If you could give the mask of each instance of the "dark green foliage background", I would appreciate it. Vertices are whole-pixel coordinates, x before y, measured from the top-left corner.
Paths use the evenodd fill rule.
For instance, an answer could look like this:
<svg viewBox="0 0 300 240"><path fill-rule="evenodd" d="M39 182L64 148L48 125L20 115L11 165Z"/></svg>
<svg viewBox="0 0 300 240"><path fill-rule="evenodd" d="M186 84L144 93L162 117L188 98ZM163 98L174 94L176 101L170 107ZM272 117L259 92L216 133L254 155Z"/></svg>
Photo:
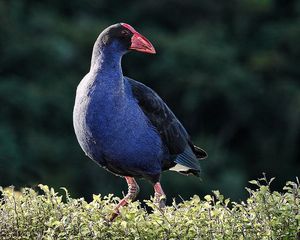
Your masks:
<svg viewBox="0 0 300 240"><path fill-rule="evenodd" d="M158 53L153 56L134 53L127 55L123 60L123 70L126 75L141 81L156 90L169 105L184 124L196 143L208 151L210 157L203 162L202 182L195 178L182 176L175 173L164 173L162 183L169 197L181 196L187 198L195 194L204 194L216 189L235 200L245 197L246 192L241 192L247 181L258 177L263 172L276 177L275 188L281 188L284 182L299 174L300 164L300 82L300 1L282 0L201 1L197 0L136 1L72 0L35 1L31 0L0 0L0 186L36 186L39 182L56 187L65 186L76 196L83 196L90 200L92 193L114 193L120 196L126 185L123 180L108 173L86 158L78 145L73 131L72 112L76 86L89 69L91 50L97 35L107 26L117 22L128 22L152 41ZM152 191L151 186L143 182L140 198L148 198Z"/></svg>

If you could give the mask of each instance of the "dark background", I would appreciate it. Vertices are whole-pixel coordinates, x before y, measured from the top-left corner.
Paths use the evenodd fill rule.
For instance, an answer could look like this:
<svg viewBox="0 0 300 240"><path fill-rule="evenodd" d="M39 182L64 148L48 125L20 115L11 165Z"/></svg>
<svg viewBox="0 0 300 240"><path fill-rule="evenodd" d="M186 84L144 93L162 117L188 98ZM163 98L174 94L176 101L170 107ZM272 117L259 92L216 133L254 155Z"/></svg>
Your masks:
<svg viewBox="0 0 300 240"><path fill-rule="evenodd" d="M169 172L163 174L162 183L170 199L179 195L186 199L195 194L203 195L215 189L236 200L243 199L246 195L247 181L261 176L263 171L270 177L276 177L274 189L280 188L288 180L294 180L300 169L300 0L233 0L225 1L209 0L111 1L50 0L46 1L20 0L0 0L0 185L4 187L9 185L34 187L39 183L48 184L56 188L64 186L70 190L73 197L91 198L92 193L114 193L120 197L127 187L124 180L107 172L85 157L77 142L73 131L72 114L76 87L89 68L92 46L99 33L108 26L117 22L129 23L150 40L157 50L157 55L146 55L138 53L132 53L123 58L123 70L125 74L146 84L156 90L168 104L185 126L196 144L206 149L210 157L202 162L202 180ZM151 185L140 179L141 191L140 199L149 197L152 192Z"/></svg>

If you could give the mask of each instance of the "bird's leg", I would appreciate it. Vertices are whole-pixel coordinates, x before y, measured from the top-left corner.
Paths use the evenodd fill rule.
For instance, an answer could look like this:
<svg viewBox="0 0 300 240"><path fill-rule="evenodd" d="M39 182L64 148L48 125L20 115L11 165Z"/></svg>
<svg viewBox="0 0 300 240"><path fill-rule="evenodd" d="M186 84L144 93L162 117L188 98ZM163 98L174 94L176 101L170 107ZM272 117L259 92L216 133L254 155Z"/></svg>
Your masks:
<svg viewBox="0 0 300 240"><path fill-rule="evenodd" d="M166 196L161 186L160 182L156 182L154 185L154 187L155 195L154 193L155 202L158 206L161 209L165 207L166 203Z"/></svg>
<svg viewBox="0 0 300 240"><path fill-rule="evenodd" d="M113 221L119 214L119 209L122 207L127 205L129 201L133 201L137 196L139 192L139 187L137 183L133 177L131 177L125 176L125 179L128 185L128 192L125 197L121 200L120 201L116 207L115 206L114 212L110 219L110 221Z"/></svg>

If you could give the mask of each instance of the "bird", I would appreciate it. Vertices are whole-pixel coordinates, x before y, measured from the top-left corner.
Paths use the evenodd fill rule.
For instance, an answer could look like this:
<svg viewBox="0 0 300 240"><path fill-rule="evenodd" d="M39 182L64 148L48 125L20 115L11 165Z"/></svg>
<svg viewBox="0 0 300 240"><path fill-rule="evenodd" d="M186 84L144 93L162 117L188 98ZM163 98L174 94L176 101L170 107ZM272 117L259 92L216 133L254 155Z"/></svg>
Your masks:
<svg viewBox="0 0 300 240"><path fill-rule="evenodd" d="M140 189L135 178L143 178L149 181L153 186L155 203L161 208L165 207L166 196L160 183L162 171L171 170L187 175L199 176L201 169L198 161L207 157L207 153L201 148L194 145L189 134L168 106L156 92L142 83L123 75L121 63L122 57L126 54L133 51L149 54L155 54L156 50L148 39L138 32L130 25L126 23L118 23L108 27L101 32L94 44L89 72L84 76L77 87L73 115L73 123L76 136L80 146L87 156L99 165L114 174L125 178L128 185L128 193L118 204L115 208L115 214L113 218L119 214L119 209L135 199Z"/></svg>

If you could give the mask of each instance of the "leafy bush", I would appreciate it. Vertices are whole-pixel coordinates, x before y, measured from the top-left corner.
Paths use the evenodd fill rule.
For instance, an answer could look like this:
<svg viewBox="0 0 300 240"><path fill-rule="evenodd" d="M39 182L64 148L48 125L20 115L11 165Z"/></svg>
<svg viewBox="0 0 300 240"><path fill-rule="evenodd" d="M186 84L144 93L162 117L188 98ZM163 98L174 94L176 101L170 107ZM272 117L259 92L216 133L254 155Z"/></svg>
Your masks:
<svg viewBox="0 0 300 240"><path fill-rule="evenodd" d="M58 194L54 189L44 185L39 185L42 195L30 188L25 188L19 193L12 188L2 189L0 228L0 239L7 239L252 239L299 239L300 223L300 190L299 181L293 182L287 182L283 189L283 193L270 190L270 184L273 179L269 181L265 178L249 182L255 186L255 190L246 188L250 195L248 199L239 203L233 202L221 195L219 191L213 191L213 195L206 195L203 200L198 196L178 204L174 203L161 211L149 200L144 202L153 210L149 213L137 202L133 202L121 209L121 214L114 222L110 223L106 220L112 213L118 198L111 195L103 197L99 195L93 195L93 202L87 203L83 198L75 199L70 197L67 190L63 188L65 192L65 196Z"/></svg>

